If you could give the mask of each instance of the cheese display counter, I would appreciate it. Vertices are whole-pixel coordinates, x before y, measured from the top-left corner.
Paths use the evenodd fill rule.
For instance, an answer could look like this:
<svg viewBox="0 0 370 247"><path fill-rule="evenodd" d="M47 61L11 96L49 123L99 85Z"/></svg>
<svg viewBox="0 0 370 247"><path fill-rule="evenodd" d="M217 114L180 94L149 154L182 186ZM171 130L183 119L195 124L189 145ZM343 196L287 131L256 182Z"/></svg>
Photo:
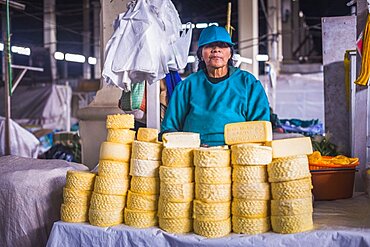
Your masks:
<svg viewBox="0 0 370 247"><path fill-rule="evenodd" d="M370 246L370 198L364 193L356 195L350 199L331 201L322 201L314 203L314 230L295 234L279 234L270 232L256 235L236 234L233 233L222 238L209 239L195 234L170 234L156 227L152 227L147 229L140 229L127 226L123 224L112 227L103 228L90 225L86 223L74 223L56 222L52 228L47 247L70 246L159 246L161 247L168 246L267 246L341 246L345 247L352 246Z"/></svg>

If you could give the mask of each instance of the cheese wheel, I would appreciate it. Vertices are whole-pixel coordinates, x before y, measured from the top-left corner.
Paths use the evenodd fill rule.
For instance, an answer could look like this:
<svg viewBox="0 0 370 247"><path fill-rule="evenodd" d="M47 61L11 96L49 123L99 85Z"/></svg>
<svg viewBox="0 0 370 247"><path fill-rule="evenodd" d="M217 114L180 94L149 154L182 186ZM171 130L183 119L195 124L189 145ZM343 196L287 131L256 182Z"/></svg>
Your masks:
<svg viewBox="0 0 370 247"><path fill-rule="evenodd" d="M101 144L100 151L100 159L103 160L113 160L120 161L126 163L128 163L130 159L131 147L131 145L118 143L108 142L104 142Z"/></svg>
<svg viewBox="0 0 370 247"><path fill-rule="evenodd" d="M193 203L191 202L173 202L169 200L162 196L160 196L158 206L158 217L163 218L191 218L192 212L192 207Z"/></svg>
<svg viewBox="0 0 370 247"><path fill-rule="evenodd" d="M132 157L133 159L144 160L152 160L161 161L162 145L161 143L145 142L138 141L134 141L132 145Z"/></svg>
<svg viewBox="0 0 370 247"><path fill-rule="evenodd" d="M273 200L292 199L303 198L312 196L311 189L312 189L312 185L311 178L306 178L302 179L283 182L271 183L271 192Z"/></svg>
<svg viewBox="0 0 370 247"><path fill-rule="evenodd" d="M241 165L243 166L235 165L233 167L232 179L234 182L245 183L260 183L267 182L268 177L267 174L267 166L263 165L259 166L249 166Z"/></svg>
<svg viewBox="0 0 370 247"><path fill-rule="evenodd" d="M121 195L126 195L129 185L129 180L122 178L117 178L105 177L97 176L96 179L95 183L94 192L102 194Z"/></svg>
<svg viewBox="0 0 370 247"><path fill-rule="evenodd" d="M65 204L73 204L84 205L88 207L89 205L92 192L91 191L81 190L71 189L67 188L63 188L63 200Z"/></svg>
<svg viewBox="0 0 370 247"><path fill-rule="evenodd" d="M193 165L193 149L191 148L164 148L162 152L162 162L164 166L173 167L192 167Z"/></svg>
<svg viewBox="0 0 370 247"><path fill-rule="evenodd" d="M194 165L198 167L226 167L230 166L230 150L222 148L199 148L194 150Z"/></svg>
<svg viewBox="0 0 370 247"><path fill-rule="evenodd" d="M269 164L272 160L272 148L270 147L260 145L252 144L239 144L237 145L232 145L231 148L231 156L232 164L245 165L265 165Z"/></svg>
<svg viewBox="0 0 370 247"><path fill-rule="evenodd" d="M281 139L269 142L266 144L272 147L273 158L277 158L293 156L300 155L307 155L312 153L312 147L311 138L309 137L301 137L297 138Z"/></svg>
<svg viewBox="0 0 370 247"><path fill-rule="evenodd" d="M233 232L237 233L248 234L258 234L268 232L270 229L270 219L269 217L261 218L249 218L241 217L234 215L233 214L232 220Z"/></svg>
<svg viewBox="0 0 370 247"><path fill-rule="evenodd" d="M119 143L126 144L132 144L132 143L135 139L135 131L127 129L107 129L107 142Z"/></svg>
<svg viewBox="0 0 370 247"><path fill-rule="evenodd" d="M225 143L231 145L242 143L261 143L273 140L272 139L272 127L271 122L267 121L248 121L246 122L242 122L226 124L224 129Z"/></svg>
<svg viewBox="0 0 370 247"><path fill-rule="evenodd" d="M231 201L231 183L223 184L202 184L196 183L195 188L196 199L201 200L205 202L226 202Z"/></svg>
<svg viewBox="0 0 370 247"><path fill-rule="evenodd" d="M300 155L294 156L273 159L272 163L268 166L268 170L269 182L281 182L300 179L310 177L310 173L309 168L308 159L306 155Z"/></svg>
<svg viewBox="0 0 370 247"><path fill-rule="evenodd" d="M247 218L266 218L269 214L269 201L265 200L252 200L233 198L232 207L232 213L233 215Z"/></svg>
<svg viewBox="0 0 370 247"><path fill-rule="evenodd" d="M221 237L228 235L231 231L231 218L228 218L228 219L216 221L205 221L194 219L193 224L194 232L199 235L210 238L214 238Z"/></svg>
<svg viewBox="0 0 370 247"><path fill-rule="evenodd" d="M139 128L138 130L137 139L138 141L149 142L157 142L158 140L158 130L153 128Z"/></svg>
<svg viewBox="0 0 370 247"><path fill-rule="evenodd" d="M242 183L234 182L232 188L232 193L234 198L244 199L255 200L269 200L270 198L270 187L269 183Z"/></svg>
<svg viewBox="0 0 370 247"><path fill-rule="evenodd" d="M128 192L127 199L127 206L126 206L128 209L150 211L157 210L158 199L157 195L147 195L143 194L135 193L129 190Z"/></svg>
<svg viewBox="0 0 370 247"><path fill-rule="evenodd" d="M187 233L192 231L193 227L191 218L163 218L159 217L159 226L161 229L170 233Z"/></svg>
<svg viewBox="0 0 370 247"><path fill-rule="evenodd" d="M225 220L229 218L230 218L230 202L217 202L211 203L207 202L203 202L199 200L194 200L193 205L193 218L199 220Z"/></svg>
<svg viewBox="0 0 370 247"><path fill-rule="evenodd" d="M178 184L169 184L161 182L160 185L160 195L169 200L173 202L189 202L193 200L194 194L194 183Z"/></svg>
<svg viewBox="0 0 370 247"><path fill-rule="evenodd" d="M196 183L220 184L224 184L231 183L231 167L196 167L195 170L195 179Z"/></svg>
<svg viewBox="0 0 370 247"><path fill-rule="evenodd" d="M129 129L134 128L134 115L130 114L116 114L112 115L107 115L106 126L107 129Z"/></svg>
<svg viewBox="0 0 370 247"><path fill-rule="evenodd" d="M94 183L96 174L91 172L74 170L70 170L68 171L67 172L66 179L66 183L65 187L70 189L81 190L87 190L85 191L93 190L94 186Z"/></svg>
<svg viewBox="0 0 370 247"><path fill-rule="evenodd" d="M170 132L172 133L167 133L163 134L162 138L164 147L167 148L196 148L200 146L200 134L198 133L184 132Z"/></svg>
<svg viewBox="0 0 370 247"><path fill-rule="evenodd" d="M131 159L130 174L131 176L148 177L158 177L159 175L159 168L162 162L153 160L147 160Z"/></svg>
<svg viewBox="0 0 370 247"><path fill-rule="evenodd" d="M89 212L89 221L91 225L103 227L107 227L117 225L123 223L123 210L121 209L107 211L99 210L94 210L90 209Z"/></svg>
<svg viewBox="0 0 370 247"><path fill-rule="evenodd" d="M157 224L157 222L156 211L151 211L133 210L126 208L125 207L124 214L124 220L125 224L133 227L140 228L146 228L150 227L158 225Z"/></svg>
<svg viewBox="0 0 370 247"><path fill-rule="evenodd" d="M153 177L131 177L131 184L130 189L132 192L144 194L148 194L152 195L155 194L159 194L160 182L159 178Z"/></svg>
<svg viewBox="0 0 370 247"><path fill-rule="evenodd" d="M171 167L161 166L159 169L160 178L161 182L168 183L176 184L191 183L193 180L193 169L190 167Z"/></svg>
<svg viewBox="0 0 370 247"><path fill-rule="evenodd" d="M310 230L314 229L313 228L313 224L312 213L308 213L304 214L288 216L271 216L271 222L272 228L274 232L288 234L302 232Z"/></svg>
<svg viewBox="0 0 370 247"><path fill-rule="evenodd" d="M90 210L112 211L122 210L124 208L126 201L126 196L122 195L109 195L93 192L92 194L90 206Z"/></svg>
<svg viewBox="0 0 370 247"><path fill-rule="evenodd" d="M129 173L129 163L121 162L122 161L108 160L99 160L98 173L99 176L106 177L119 177L128 179Z"/></svg>
<svg viewBox="0 0 370 247"><path fill-rule="evenodd" d="M83 222L87 222L88 220L88 207L87 205L73 204L62 204L61 207L61 220L65 222L76 223Z"/></svg>
<svg viewBox="0 0 370 247"><path fill-rule="evenodd" d="M312 197L307 197L305 198L292 199L282 200L271 200L271 215L274 216L286 216L304 214L313 212L312 199Z"/></svg>

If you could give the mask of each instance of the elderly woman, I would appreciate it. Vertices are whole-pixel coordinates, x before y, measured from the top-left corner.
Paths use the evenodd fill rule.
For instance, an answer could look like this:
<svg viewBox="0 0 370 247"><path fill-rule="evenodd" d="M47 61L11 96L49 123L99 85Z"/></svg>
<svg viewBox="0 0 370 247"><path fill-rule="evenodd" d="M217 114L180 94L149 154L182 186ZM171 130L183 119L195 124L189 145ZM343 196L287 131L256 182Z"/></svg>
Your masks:
<svg viewBox="0 0 370 247"><path fill-rule="evenodd" d="M237 122L263 120L270 121L270 114L268 100L261 83L250 73L239 69L232 66L231 60L233 52L231 39L225 28L216 26L210 26L202 31L199 38L197 55L199 60L199 68L197 72L191 75L177 85L171 98L161 127L162 133L177 131L193 132L200 133L201 141L203 145L213 146L224 145L224 128L225 124Z"/></svg>

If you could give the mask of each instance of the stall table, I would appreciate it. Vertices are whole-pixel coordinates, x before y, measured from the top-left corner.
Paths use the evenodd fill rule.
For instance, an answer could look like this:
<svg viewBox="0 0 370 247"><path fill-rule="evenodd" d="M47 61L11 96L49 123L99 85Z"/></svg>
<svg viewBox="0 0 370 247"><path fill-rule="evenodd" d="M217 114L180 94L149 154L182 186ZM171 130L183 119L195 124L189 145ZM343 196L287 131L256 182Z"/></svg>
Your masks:
<svg viewBox="0 0 370 247"><path fill-rule="evenodd" d="M54 223L48 242L47 246L51 247L64 246L148 246L152 247L157 246L163 247L168 246L247 246L321 246L341 246L345 247L364 246L370 246L370 200L366 194L358 194L351 199L331 201L314 202L314 221L315 229L311 231L294 234L279 234L271 232L262 234L254 235L232 234L222 238L210 239L194 234L170 234L156 227L145 229L138 229L124 225L120 225L112 227L104 228L93 226L86 223L78 224L72 223L58 222Z"/></svg>

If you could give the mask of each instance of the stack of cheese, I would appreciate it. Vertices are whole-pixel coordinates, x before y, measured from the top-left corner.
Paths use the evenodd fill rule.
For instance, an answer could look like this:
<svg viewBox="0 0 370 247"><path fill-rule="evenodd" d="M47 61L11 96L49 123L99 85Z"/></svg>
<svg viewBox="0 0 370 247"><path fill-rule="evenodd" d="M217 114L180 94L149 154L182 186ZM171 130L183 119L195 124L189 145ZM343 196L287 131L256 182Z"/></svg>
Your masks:
<svg viewBox="0 0 370 247"><path fill-rule="evenodd" d="M163 143L164 147L162 154L162 165L160 168L160 194L158 210L159 223L159 227L167 232L176 233L186 233L192 231L192 202L194 193L193 172L193 149L200 147L200 139L199 134L191 133L175 132L177 133L168 133L163 135Z"/></svg>
<svg viewBox="0 0 370 247"><path fill-rule="evenodd" d="M130 128L134 128L134 115L119 114L107 116L106 126L108 132L107 137L107 141L102 143L100 149L100 157L98 171L98 175L95 180L94 191L92 195L89 213L89 220L92 225L104 227L116 225L123 222L123 211L125 204L127 191L129 184L129 175L128 177L130 155L131 151L131 144L135 137L135 131L130 130Z"/></svg>
<svg viewBox="0 0 370 247"><path fill-rule="evenodd" d="M158 130L150 128L140 128L138 131L137 141L133 142L130 171L130 175L132 176L131 185L127 198L127 203L124 214L125 224L131 226L139 228L145 228L157 225L157 211L159 188L158 183L159 185L159 167L161 164L161 160L162 144L158 142Z"/></svg>
<svg viewBox="0 0 370 247"><path fill-rule="evenodd" d="M70 170L71 171L67 171L66 180L66 185L63 191L63 200L64 202L61 206L61 220L67 222L75 222L73 223L82 222L88 222L88 213L91 195L93 188L94 184L95 174L91 172Z"/></svg>
<svg viewBox="0 0 370 247"><path fill-rule="evenodd" d="M271 222L273 231L280 233L294 233L309 230L313 228L312 211L313 213L311 191L312 187L309 169L307 154L312 153L312 147L310 137L275 140L270 143L273 151L273 158L272 162L268 167L268 174L272 189L271 214Z"/></svg>
<svg viewBox="0 0 370 247"><path fill-rule="evenodd" d="M270 191L270 186L267 179L267 165L272 161L272 151L271 147L265 146L265 143L272 140L272 130L270 122L262 121L227 124L225 127L225 140L227 144L231 145L231 153L233 169L233 186L232 191L233 195L232 210L232 215L233 231L237 233L256 234L269 231L270 227L269 209Z"/></svg>
<svg viewBox="0 0 370 247"><path fill-rule="evenodd" d="M194 228L194 232L205 237L221 237L230 233L231 231L230 204L231 206L231 178L230 155L230 150L227 148L199 148L194 151L195 179L195 191L196 193L193 207Z"/></svg>

